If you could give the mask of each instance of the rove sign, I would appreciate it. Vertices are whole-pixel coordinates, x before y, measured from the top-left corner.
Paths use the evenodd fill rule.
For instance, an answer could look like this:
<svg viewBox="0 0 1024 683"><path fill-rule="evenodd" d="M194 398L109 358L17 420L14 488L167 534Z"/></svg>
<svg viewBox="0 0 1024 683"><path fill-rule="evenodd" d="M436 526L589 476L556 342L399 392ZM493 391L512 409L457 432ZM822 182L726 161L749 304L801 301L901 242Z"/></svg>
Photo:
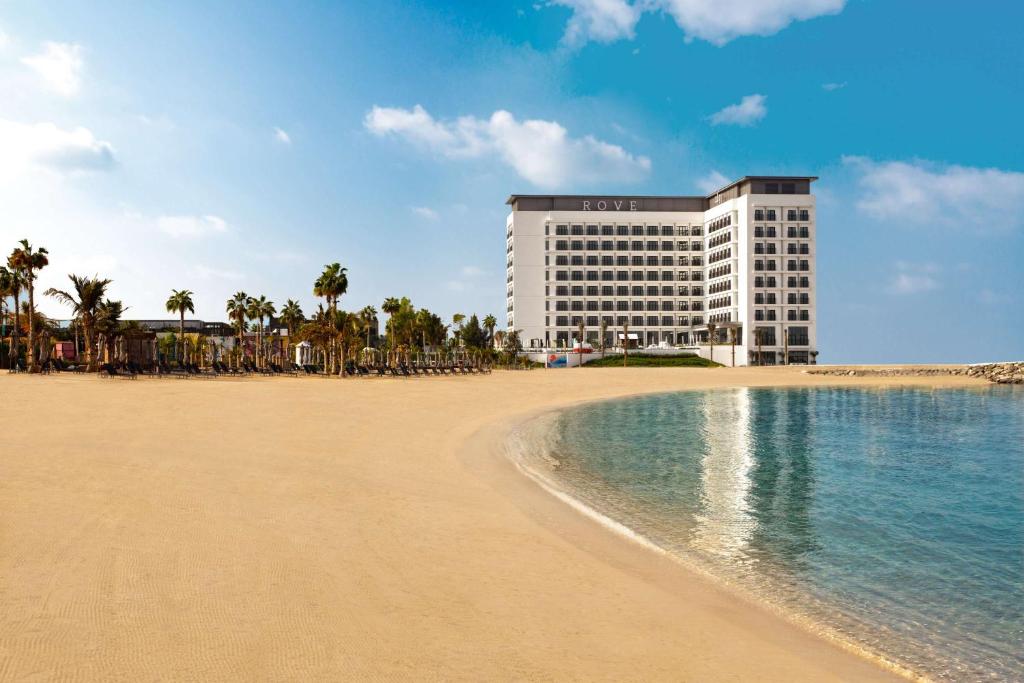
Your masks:
<svg viewBox="0 0 1024 683"><path fill-rule="evenodd" d="M638 211L638 200L602 200L582 200L582 211L589 211L595 210L602 211L610 210L619 211L624 210L633 211Z"/></svg>

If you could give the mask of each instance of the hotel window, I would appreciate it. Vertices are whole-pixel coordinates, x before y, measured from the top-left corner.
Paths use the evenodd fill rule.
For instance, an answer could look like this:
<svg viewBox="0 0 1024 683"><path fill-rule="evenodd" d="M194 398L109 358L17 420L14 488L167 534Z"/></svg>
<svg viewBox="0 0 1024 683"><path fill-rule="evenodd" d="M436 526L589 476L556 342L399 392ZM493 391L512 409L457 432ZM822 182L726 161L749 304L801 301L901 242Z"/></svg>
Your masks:
<svg viewBox="0 0 1024 683"><path fill-rule="evenodd" d="M586 255L586 265L590 266L594 266L598 265L599 260L597 255Z"/></svg>
<svg viewBox="0 0 1024 683"><path fill-rule="evenodd" d="M571 235L578 236L583 234L583 225L571 225Z"/></svg>
<svg viewBox="0 0 1024 683"><path fill-rule="evenodd" d="M766 294L766 303L769 305L776 305L776 295L773 291Z"/></svg>
<svg viewBox="0 0 1024 683"><path fill-rule="evenodd" d="M664 301L661 305L662 311L674 311L674 302L670 301Z"/></svg>
<svg viewBox="0 0 1024 683"><path fill-rule="evenodd" d="M679 271L677 274L677 279L680 281L689 281L689 275L687 271Z"/></svg>
<svg viewBox="0 0 1024 683"><path fill-rule="evenodd" d="M583 271L571 271L571 280L576 281L583 281Z"/></svg>
<svg viewBox="0 0 1024 683"><path fill-rule="evenodd" d="M758 321L763 321L764 319L764 311L759 309L755 310L755 320Z"/></svg>
<svg viewBox="0 0 1024 683"><path fill-rule="evenodd" d="M584 242L577 240L573 240L570 245L572 250L577 250L575 251L583 250Z"/></svg>
<svg viewBox="0 0 1024 683"><path fill-rule="evenodd" d="M803 209L802 208L799 212L799 220L802 221L808 221L809 219L809 210Z"/></svg>
<svg viewBox="0 0 1024 683"><path fill-rule="evenodd" d="M631 309L634 311L640 311L644 310L644 301L631 301Z"/></svg>
<svg viewBox="0 0 1024 683"><path fill-rule="evenodd" d="M588 285L586 288L586 295L590 297L594 297L598 296L599 287L595 285Z"/></svg>
<svg viewBox="0 0 1024 683"><path fill-rule="evenodd" d="M615 301L616 311L629 311L629 301Z"/></svg>
<svg viewBox="0 0 1024 683"><path fill-rule="evenodd" d="M674 279L674 275L673 271L667 271L667 270L662 272L661 276L662 275L661 279L665 281L671 281Z"/></svg>
<svg viewBox="0 0 1024 683"><path fill-rule="evenodd" d="M796 191L794 183L781 183L781 194L795 194Z"/></svg>
<svg viewBox="0 0 1024 683"><path fill-rule="evenodd" d="M691 242L691 249L689 250L696 251L701 251L702 249L702 243L698 241L693 241L695 242Z"/></svg>
<svg viewBox="0 0 1024 683"><path fill-rule="evenodd" d="M622 225L618 225L616 228L616 236L629 236L629 230L628 226Z"/></svg>
<svg viewBox="0 0 1024 683"><path fill-rule="evenodd" d="M799 293L799 303L802 305L809 305L809 294L805 292Z"/></svg>
<svg viewBox="0 0 1024 683"><path fill-rule="evenodd" d="M658 323L658 316L648 316L646 320L647 326L657 327Z"/></svg>
<svg viewBox="0 0 1024 683"><path fill-rule="evenodd" d="M615 288L615 296L629 296L629 287L624 285L617 285Z"/></svg>
<svg viewBox="0 0 1024 683"><path fill-rule="evenodd" d="M556 286L556 296L568 296L568 286Z"/></svg>
<svg viewBox="0 0 1024 683"><path fill-rule="evenodd" d="M568 257L565 255L556 255L556 265L568 265Z"/></svg>
<svg viewBox="0 0 1024 683"><path fill-rule="evenodd" d="M610 285L605 285L601 287L601 296L614 296L614 287Z"/></svg>
<svg viewBox="0 0 1024 683"><path fill-rule="evenodd" d="M673 226L662 226L660 232L661 236L673 236Z"/></svg>
<svg viewBox="0 0 1024 683"><path fill-rule="evenodd" d="M634 266L644 266L644 256L635 255L630 258L630 264Z"/></svg>
<svg viewBox="0 0 1024 683"><path fill-rule="evenodd" d="M673 316L662 316L661 321L662 326L668 327L673 325Z"/></svg>
<svg viewBox="0 0 1024 683"><path fill-rule="evenodd" d="M621 251L625 251L629 249L629 242L621 240L616 242L616 250Z"/></svg>
<svg viewBox="0 0 1024 683"><path fill-rule="evenodd" d="M612 316L602 316L602 322L607 326L612 326L614 323L614 317Z"/></svg>
<svg viewBox="0 0 1024 683"><path fill-rule="evenodd" d="M569 325L567 316L556 316L556 326L564 327Z"/></svg>
<svg viewBox="0 0 1024 683"><path fill-rule="evenodd" d="M764 209L755 209L754 214L754 221L764 221Z"/></svg>
<svg viewBox="0 0 1024 683"><path fill-rule="evenodd" d="M659 311L659 302L656 300L646 301L646 311Z"/></svg>
<svg viewBox="0 0 1024 683"><path fill-rule="evenodd" d="M636 327L643 326L643 316L631 316L631 326Z"/></svg>
<svg viewBox="0 0 1024 683"><path fill-rule="evenodd" d="M771 288L777 287L776 286L776 280L775 276L769 276L766 280L766 287Z"/></svg>
<svg viewBox="0 0 1024 683"><path fill-rule="evenodd" d="M586 281L595 281L599 280L599 276L598 271L592 271L588 270L586 273Z"/></svg>
<svg viewBox="0 0 1024 683"><path fill-rule="evenodd" d="M658 286L647 286L645 294L650 297L654 297L658 296L659 290Z"/></svg>
<svg viewBox="0 0 1024 683"><path fill-rule="evenodd" d="M646 260L645 262L647 266L659 266L659 257L655 256L647 256Z"/></svg>
<svg viewBox="0 0 1024 683"><path fill-rule="evenodd" d="M599 234L599 229L597 225L586 225L586 235L591 236L595 236Z"/></svg>
<svg viewBox="0 0 1024 683"><path fill-rule="evenodd" d="M632 280L637 281L642 281L644 278L644 271L632 271Z"/></svg>
<svg viewBox="0 0 1024 683"><path fill-rule="evenodd" d="M570 309L573 311L583 311L583 302L578 300L573 300L570 304Z"/></svg>
<svg viewBox="0 0 1024 683"><path fill-rule="evenodd" d="M616 271L616 281L629 281L629 271Z"/></svg>
<svg viewBox="0 0 1024 683"><path fill-rule="evenodd" d="M581 316L572 316L570 320L571 320L571 325L574 327L578 327L579 324L583 321L583 317Z"/></svg>
<svg viewBox="0 0 1024 683"><path fill-rule="evenodd" d="M564 281L568 280L568 272L564 271L556 271L556 281Z"/></svg>
<svg viewBox="0 0 1024 683"><path fill-rule="evenodd" d="M764 305L764 294L759 292L755 294L754 301L755 305Z"/></svg>
<svg viewBox="0 0 1024 683"><path fill-rule="evenodd" d="M650 225L646 227L646 236L659 236L659 227Z"/></svg>
<svg viewBox="0 0 1024 683"><path fill-rule="evenodd" d="M778 183L765 183L765 194L778 194L779 190Z"/></svg>
<svg viewBox="0 0 1024 683"><path fill-rule="evenodd" d="M787 270L792 271L798 270L797 269L797 261L795 260L788 260L787 263Z"/></svg>
<svg viewBox="0 0 1024 683"><path fill-rule="evenodd" d="M773 226L768 226L766 229L766 237L771 238L775 238L777 235L776 228Z"/></svg>
<svg viewBox="0 0 1024 683"><path fill-rule="evenodd" d="M798 281L797 277L793 276L789 276L787 279L787 287L793 288L798 287Z"/></svg>
<svg viewBox="0 0 1024 683"><path fill-rule="evenodd" d="M805 287L803 288L809 287L809 278L805 276L801 276L800 279L800 287Z"/></svg>
<svg viewBox="0 0 1024 683"><path fill-rule="evenodd" d="M646 242L646 249L649 251L657 251L660 244L656 241L651 240Z"/></svg>
<svg viewBox="0 0 1024 683"><path fill-rule="evenodd" d="M797 221L797 211L794 209L787 209L787 216L786 220L791 221Z"/></svg>
<svg viewBox="0 0 1024 683"><path fill-rule="evenodd" d="M794 305L797 303L797 297L796 293L790 292L787 296L787 304Z"/></svg>
<svg viewBox="0 0 1024 683"><path fill-rule="evenodd" d="M599 242L595 240L588 240L586 243L586 249L590 251L595 251L599 249Z"/></svg>
<svg viewBox="0 0 1024 683"><path fill-rule="evenodd" d="M629 318L626 316L617 316L616 319L616 323L618 326L622 326L626 324L627 324Z"/></svg>
<svg viewBox="0 0 1024 683"><path fill-rule="evenodd" d="M786 234L787 238L797 238L797 230L796 226L788 226Z"/></svg>
<svg viewBox="0 0 1024 683"><path fill-rule="evenodd" d="M799 238L809 238L809 228L805 226L801 226L799 229Z"/></svg>
<svg viewBox="0 0 1024 683"><path fill-rule="evenodd" d="M689 302L685 301L679 301L677 305L677 310L680 311L688 311L689 309Z"/></svg>
<svg viewBox="0 0 1024 683"><path fill-rule="evenodd" d="M808 321L809 319L809 312L806 310L800 310L799 315L799 319L802 321Z"/></svg>
<svg viewBox="0 0 1024 683"><path fill-rule="evenodd" d="M787 311L787 320L790 321L796 321L797 319L797 311L792 309Z"/></svg>
<svg viewBox="0 0 1024 683"><path fill-rule="evenodd" d="M575 297L584 296L584 287L580 285L575 285L571 287L571 295Z"/></svg>
<svg viewBox="0 0 1024 683"><path fill-rule="evenodd" d="M614 249L614 245L613 241L609 240L603 240L601 243L601 251L611 251Z"/></svg>
<svg viewBox="0 0 1024 683"><path fill-rule="evenodd" d="M797 245L793 243L791 243L787 245L787 254L789 254L793 255L797 254Z"/></svg>
<svg viewBox="0 0 1024 683"><path fill-rule="evenodd" d="M556 311L568 311L568 302L563 300L555 301L556 305Z"/></svg>
<svg viewBox="0 0 1024 683"><path fill-rule="evenodd" d="M673 296L673 287L670 285L661 287L661 296Z"/></svg>
<svg viewBox="0 0 1024 683"><path fill-rule="evenodd" d="M602 255L600 260L601 266L610 266L614 265L614 257L610 255Z"/></svg>
<svg viewBox="0 0 1024 683"><path fill-rule="evenodd" d="M691 310L696 311L704 310L703 309L703 303L699 301L695 301L691 302Z"/></svg>
<svg viewBox="0 0 1024 683"><path fill-rule="evenodd" d="M766 212L766 221L776 221L776 211L773 209L767 209Z"/></svg>
<svg viewBox="0 0 1024 683"><path fill-rule="evenodd" d="M773 243L768 243L766 246L768 255L776 254L776 245Z"/></svg>
<svg viewBox="0 0 1024 683"><path fill-rule="evenodd" d="M587 326L592 327L597 327L599 324L599 316L587 316Z"/></svg>
<svg viewBox="0 0 1024 683"><path fill-rule="evenodd" d="M754 248L754 253L757 254L764 254L765 252L763 243L755 243ZM709 261L710 263L710 258Z"/></svg>
<svg viewBox="0 0 1024 683"><path fill-rule="evenodd" d="M689 236L689 231L687 226L677 226L675 233L677 236Z"/></svg>
<svg viewBox="0 0 1024 683"><path fill-rule="evenodd" d="M568 235L568 225L557 225L555 235L561 236Z"/></svg>
<svg viewBox="0 0 1024 683"><path fill-rule="evenodd" d="M688 326L689 324L689 318L687 317L679 317L678 320L678 325L681 326Z"/></svg>
<svg viewBox="0 0 1024 683"><path fill-rule="evenodd" d="M615 257L615 264L619 266L625 266L629 265L629 257L624 255L619 255Z"/></svg>
<svg viewBox="0 0 1024 683"><path fill-rule="evenodd" d="M601 236L614 236L614 226L608 225L603 225L601 228Z"/></svg>
<svg viewBox="0 0 1024 683"><path fill-rule="evenodd" d="M584 259L583 255L572 255L570 259L570 264L576 266L580 266L584 265Z"/></svg>
<svg viewBox="0 0 1024 683"><path fill-rule="evenodd" d="M764 277L762 276L756 276L754 282L754 286L758 288L764 287Z"/></svg>
<svg viewBox="0 0 1024 683"><path fill-rule="evenodd" d="M661 250L666 251L671 251L673 247L673 242L669 241L661 240Z"/></svg>
<svg viewBox="0 0 1024 683"><path fill-rule="evenodd" d="M631 296L644 296L644 287L639 285L634 285L631 289Z"/></svg>
<svg viewBox="0 0 1024 683"><path fill-rule="evenodd" d="M800 265L799 267L801 271L808 271L809 269L809 261L807 260L802 260L800 261Z"/></svg>
<svg viewBox="0 0 1024 683"><path fill-rule="evenodd" d="M586 310L590 312L594 312L598 311L599 302L592 300L586 302Z"/></svg>
<svg viewBox="0 0 1024 683"><path fill-rule="evenodd" d="M601 281L612 281L614 278L614 272L609 270L601 271Z"/></svg>
<svg viewBox="0 0 1024 683"><path fill-rule="evenodd" d="M632 241L630 246L630 250L635 251L643 251L643 241Z"/></svg>
<svg viewBox="0 0 1024 683"><path fill-rule="evenodd" d="M643 226L633 225L635 226L631 226L630 234L633 236L643 236L644 232L643 231Z"/></svg>
<svg viewBox="0 0 1024 683"><path fill-rule="evenodd" d="M809 245L805 244L800 244L799 247L799 253L802 255L809 255Z"/></svg>
<svg viewBox="0 0 1024 683"><path fill-rule="evenodd" d="M673 266L673 257L669 256L662 256L660 263L663 266Z"/></svg>
<svg viewBox="0 0 1024 683"><path fill-rule="evenodd" d="M614 302L607 300L601 301L601 311L612 311L614 308Z"/></svg>
<svg viewBox="0 0 1024 683"><path fill-rule="evenodd" d="M766 311L766 319L769 321L775 321L776 319L776 312L774 309L770 309Z"/></svg>
<svg viewBox="0 0 1024 683"><path fill-rule="evenodd" d="M764 269L764 264L763 260L755 260L754 265L754 270L757 271L763 271Z"/></svg>
<svg viewBox="0 0 1024 683"><path fill-rule="evenodd" d="M568 241L562 240L557 240L555 244L556 244L556 250L568 250Z"/></svg>

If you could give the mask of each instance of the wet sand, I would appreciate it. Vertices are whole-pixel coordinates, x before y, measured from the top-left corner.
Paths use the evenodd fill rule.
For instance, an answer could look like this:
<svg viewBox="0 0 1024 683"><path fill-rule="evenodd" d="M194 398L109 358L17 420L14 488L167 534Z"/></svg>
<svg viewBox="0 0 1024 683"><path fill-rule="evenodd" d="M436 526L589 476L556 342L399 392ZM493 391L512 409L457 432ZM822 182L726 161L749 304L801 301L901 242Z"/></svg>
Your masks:
<svg viewBox="0 0 1024 683"><path fill-rule="evenodd" d="M346 380L310 378L121 381L75 376L0 376L4 428L0 437L0 680L281 680L395 678L593 680L889 680L895 675L723 590L677 564L609 531L543 491L501 456L501 436L524 415L581 401L656 391L733 386L986 386L966 377L870 378L806 375L798 368L706 369L582 369L495 373L489 376Z"/></svg>

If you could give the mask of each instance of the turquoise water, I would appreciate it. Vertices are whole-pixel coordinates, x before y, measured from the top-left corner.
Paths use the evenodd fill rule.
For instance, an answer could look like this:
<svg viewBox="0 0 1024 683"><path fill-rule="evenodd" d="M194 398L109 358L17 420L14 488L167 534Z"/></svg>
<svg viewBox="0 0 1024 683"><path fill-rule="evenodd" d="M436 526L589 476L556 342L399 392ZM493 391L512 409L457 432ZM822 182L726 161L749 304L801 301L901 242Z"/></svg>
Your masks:
<svg viewBox="0 0 1024 683"><path fill-rule="evenodd" d="M744 389L668 394L585 405L545 419L528 441L529 466L587 505L656 543L738 586L870 650L934 678L952 680L1024 680L1024 390L1004 386L980 390Z"/></svg>

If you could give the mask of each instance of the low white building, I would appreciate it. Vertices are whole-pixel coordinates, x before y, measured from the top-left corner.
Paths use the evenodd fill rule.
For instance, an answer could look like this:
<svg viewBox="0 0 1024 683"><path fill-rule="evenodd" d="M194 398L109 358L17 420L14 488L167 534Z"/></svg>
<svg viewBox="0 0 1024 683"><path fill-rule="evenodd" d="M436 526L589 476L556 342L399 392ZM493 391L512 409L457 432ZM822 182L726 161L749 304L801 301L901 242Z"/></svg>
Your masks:
<svg viewBox="0 0 1024 683"><path fill-rule="evenodd" d="M817 355L815 293L815 199L810 187L815 177L745 177L707 196L657 196L511 195L506 228L508 330L519 330L525 349L569 347L578 337L581 322L587 342L597 344L603 326L606 346L613 347L626 324L642 346L700 346L701 355L708 355L709 324L714 326L717 343L728 344L736 333L735 364L814 363ZM715 360L731 364L732 350L715 348Z"/></svg>

